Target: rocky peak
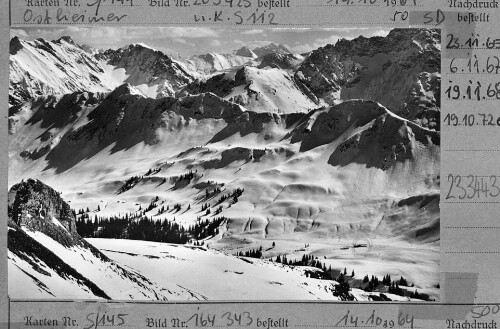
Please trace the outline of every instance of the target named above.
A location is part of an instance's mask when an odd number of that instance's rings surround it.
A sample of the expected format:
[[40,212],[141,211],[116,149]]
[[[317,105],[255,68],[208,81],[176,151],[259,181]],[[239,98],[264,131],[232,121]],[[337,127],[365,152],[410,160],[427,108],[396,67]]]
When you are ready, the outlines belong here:
[[386,53],[418,50],[418,46],[422,44],[435,48],[440,42],[440,36],[436,30],[428,29],[392,29],[386,37],[377,36],[368,38],[361,36],[351,40],[341,39],[334,45],[330,44],[315,51],[310,56],[324,55],[325,53],[336,54],[342,57],[349,56],[372,56],[378,53]]
[[124,68],[126,72],[130,77],[126,81],[136,85],[147,84],[148,86],[159,85],[155,97],[162,97],[174,95],[176,91],[186,84],[191,82],[194,78],[182,65],[177,62],[172,60],[168,55],[162,52],[148,47],[142,44],[132,44],[116,50],[110,49],[94,56],[98,59],[105,61],[110,65],[120,68]]
[[118,49],[109,49],[100,54],[96,56],[100,59],[108,59],[112,65],[118,64],[121,61],[136,57],[141,57],[145,59],[153,58],[157,61],[159,61],[163,64],[171,64],[172,60],[169,56],[162,52],[149,47],[143,44],[135,43],[136,44],[131,44]]
[[263,68],[267,67],[284,69],[289,70],[293,69],[301,63],[304,59],[303,55],[293,54],[270,53],[265,55],[261,57],[261,62],[257,68]]
[[263,56],[270,53],[277,53],[286,54],[291,53],[291,51],[281,44],[275,45],[277,44],[271,43],[267,45],[262,47],[258,47],[253,50],[254,53],[259,57]]
[[252,50],[245,46],[235,51],[235,55],[239,56],[248,57],[254,58],[258,56],[252,51]]
[[63,36],[57,40],[52,41],[55,43],[57,43],[61,44],[63,41],[70,44],[75,45],[76,45],[76,44],[73,39],[69,36]]
[[[370,99],[381,103],[395,113],[402,115],[411,120],[418,116],[423,115],[422,110],[439,107],[440,55],[440,35],[438,31],[430,29],[394,29],[385,37],[376,37],[366,38],[361,36],[352,40],[339,40],[335,45],[331,44],[313,51],[297,70],[295,77],[309,90],[328,104],[333,104],[340,99]],[[394,86],[390,92],[384,87],[390,85]]]
[[139,95],[143,96],[141,92],[130,84],[128,83],[124,83],[112,91],[107,98],[110,99],[117,99],[123,95]]
[[24,47],[23,46],[20,39],[16,36],[10,40],[10,55],[14,55],[20,50]]
[[36,179],[27,179],[13,186],[8,193],[8,215],[9,219],[19,226],[28,228],[33,231],[39,231],[43,233],[64,245],[73,245],[81,239],[78,234],[76,228],[76,219],[74,214],[69,205],[63,200],[58,192]]

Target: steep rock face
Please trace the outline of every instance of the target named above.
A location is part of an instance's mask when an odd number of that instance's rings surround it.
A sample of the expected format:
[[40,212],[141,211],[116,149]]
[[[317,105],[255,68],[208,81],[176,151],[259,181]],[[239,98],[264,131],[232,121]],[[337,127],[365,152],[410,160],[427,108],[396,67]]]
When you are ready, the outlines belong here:
[[42,232],[65,246],[71,246],[80,243],[84,243],[76,231],[76,219],[69,205],[63,201],[58,192],[47,186],[38,180],[29,179],[15,185],[9,190],[8,197],[8,216],[16,225],[25,227],[30,230]]
[[15,36],[10,42],[10,71],[9,106],[17,105],[30,99],[45,95],[49,95],[71,93],[75,91],[108,91],[112,84],[106,76],[103,66],[90,54],[79,47],[69,38],[64,38],[54,41],[48,41],[41,39],[33,41],[24,41]]
[[9,133],[12,139],[9,148],[9,156],[14,158],[18,154],[23,161],[40,159],[49,153],[58,143],[67,132],[77,128],[82,124],[86,123],[87,116],[105,97],[104,93],[75,92],[75,93],[58,96],[41,97],[35,101],[12,107],[9,110]]
[[307,151],[321,145],[330,143],[345,134],[347,130],[362,127],[381,115],[387,113],[385,108],[376,102],[360,100],[347,101],[338,105],[317,110],[309,114],[303,121],[292,133],[291,142],[301,142],[301,151]]
[[413,160],[419,156],[419,149],[434,148],[438,149],[440,144],[440,132],[433,130],[427,129],[394,114],[380,104],[372,101],[353,100],[344,102],[335,106],[314,111],[303,117],[288,136],[292,143],[300,142],[300,150],[306,152],[319,146],[328,144],[337,141],[341,141],[329,158],[328,163],[334,166],[343,166],[353,163],[365,164],[369,167],[374,167],[385,170],[407,160]]
[[397,117],[387,112],[373,121],[363,131],[359,132],[341,144],[330,157],[329,163],[333,165],[345,165],[353,162],[366,164],[369,167],[374,167],[386,170],[394,165],[398,162],[402,163],[407,160],[412,160],[418,156],[419,147],[431,147],[440,144],[440,139],[439,132],[432,130],[428,130],[410,122]]
[[20,157],[20,161],[34,160],[45,158],[49,161],[48,166],[64,170],[84,159],[90,158],[110,145],[114,145],[111,151],[125,150],[137,144],[154,145],[166,141],[170,132],[179,130],[191,123],[195,124],[198,120],[211,119],[223,122],[240,116],[245,110],[240,105],[229,102],[211,93],[204,93],[177,99],[168,97],[159,99],[147,98],[135,88],[125,83],[106,96],[86,93],[77,93],[57,98],[52,96],[31,104],[27,103],[21,108],[15,108],[10,119],[12,135],[9,152],[11,159]]
[[340,40],[334,45],[328,45],[313,51],[297,70],[295,77],[309,90],[327,103],[332,104],[339,99],[350,99],[357,98],[377,101],[395,113],[412,120],[426,115],[425,110],[440,107],[440,34],[437,30],[419,29],[394,29],[385,37],[375,37],[369,38],[359,37],[353,40]]
[[140,44],[133,44],[117,50],[108,50],[96,56],[99,59],[104,60],[107,64],[112,66],[116,69],[124,69],[125,73],[128,77],[123,81],[136,86],[146,84],[149,88],[145,93],[152,97],[162,97],[174,95],[176,91],[186,84],[193,80],[193,76],[181,65],[165,54],[161,52]]

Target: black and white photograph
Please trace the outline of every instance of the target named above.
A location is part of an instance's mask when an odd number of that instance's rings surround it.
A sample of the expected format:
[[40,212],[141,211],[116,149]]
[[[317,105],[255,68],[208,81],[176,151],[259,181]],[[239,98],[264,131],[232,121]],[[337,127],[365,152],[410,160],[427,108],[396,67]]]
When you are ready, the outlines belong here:
[[138,301],[305,301],[428,302],[440,300],[440,121],[441,95],[441,30],[421,28],[291,28],[62,26],[11,28],[8,125],[8,286],[9,298]]

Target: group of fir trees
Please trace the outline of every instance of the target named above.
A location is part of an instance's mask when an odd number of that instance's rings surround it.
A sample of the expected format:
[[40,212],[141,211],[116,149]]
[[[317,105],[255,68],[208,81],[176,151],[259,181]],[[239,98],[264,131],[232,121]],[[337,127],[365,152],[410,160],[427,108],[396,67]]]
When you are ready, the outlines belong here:
[[195,176],[196,172],[190,171],[189,172],[183,175],[179,176],[177,180],[178,182],[186,180],[190,182]]
[[148,218],[147,216],[137,216],[128,214],[124,216],[102,217],[96,217],[92,220],[87,216],[79,216],[76,221],[77,232],[83,237],[88,238],[103,238],[126,239],[151,241],[183,244],[187,242],[192,238],[200,240],[219,234],[219,227],[226,218],[222,217],[216,218],[211,221],[207,220],[198,222],[195,224],[185,228],[174,221]]
[[141,176],[133,176],[126,180],[124,184],[120,187],[118,191],[119,193],[123,193],[129,190],[135,186],[142,178]]
[[242,251],[239,252],[235,255],[238,256],[243,257],[258,258],[262,258],[262,246],[257,249],[248,250],[243,253]]
[[161,171],[161,168],[160,168],[156,167],[158,168],[154,168],[152,169],[150,168],[145,175],[146,176],[154,175]]

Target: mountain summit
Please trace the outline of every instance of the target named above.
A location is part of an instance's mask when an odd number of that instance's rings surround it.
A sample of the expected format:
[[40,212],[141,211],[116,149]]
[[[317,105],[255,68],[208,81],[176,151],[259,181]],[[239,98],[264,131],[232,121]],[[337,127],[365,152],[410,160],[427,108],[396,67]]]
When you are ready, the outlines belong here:
[[436,118],[436,109],[440,107],[440,32],[436,30],[420,29],[394,29],[385,37],[375,37],[369,38],[361,37],[351,40],[340,39],[335,45],[328,45],[312,52],[296,71],[295,77],[308,90],[312,92],[315,96],[329,104],[334,104],[337,100],[350,99],[367,99],[379,102],[395,113],[412,120],[425,117],[427,121],[432,121],[431,127],[435,127],[439,122]]
[[24,41],[15,36],[10,43],[11,64],[10,69],[9,104],[13,106],[41,96],[66,94],[78,91],[97,92],[104,92],[112,90],[125,82],[132,84],[151,97],[173,96],[177,90],[193,80],[193,75],[187,71],[183,66],[163,53],[140,44],[133,44],[117,50],[109,50],[102,52],[89,51],[89,46],[79,46],[69,37],[63,37],[54,41],[47,41],[43,39],[38,39],[34,41]]
[[287,49],[284,45],[280,44],[277,45],[273,43],[260,47],[257,47],[253,49],[253,53],[254,53],[259,57],[272,53],[281,54],[289,54],[292,52],[291,51]]

